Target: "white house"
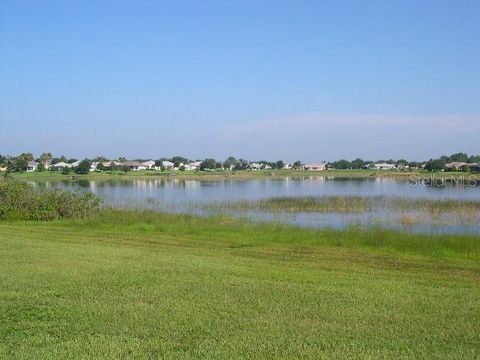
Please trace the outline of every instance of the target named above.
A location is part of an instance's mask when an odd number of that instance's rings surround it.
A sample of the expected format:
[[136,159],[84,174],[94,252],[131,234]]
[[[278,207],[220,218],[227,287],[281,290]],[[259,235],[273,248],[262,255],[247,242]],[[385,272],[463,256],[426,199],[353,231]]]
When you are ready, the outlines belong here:
[[254,162],[255,163],[251,163],[249,166],[250,169],[253,170],[260,170],[262,167],[262,165],[258,163]]
[[291,170],[293,168],[293,164],[289,163],[288,163],[284,165],[283,169],[287,170]]
[[123,163],[122,162],[122,166],[126,166],[130,168],[130,170],[135,171],[146,170],[146,167],[141,163],[137,161],[127,161]]
[[51,164],[51,168],[53,168],[57,170],[61,171],[66,168],[70,168],[71,166],[72,165],[64,162],[59,162],[52,165]]
[[201,168],[202,161],[193,161],[195,162],[190,162],[188,165],[189,170],[200,170]]
[[321,162],[323,163],[314,163],[306,164],[304,167],[305,170],[316,171],[322,171],[326,169],[327,163],[325,162]]
[[68,167],[78,167],[80,163],[80,161],[78,160],[69,164],[70,166]]
[[121,166],[122,164],[120,162],[114,161],[106,161],[102,163],[103,167],[107,169],[112,170],[112,168],[117,168]]
[[28,161],[27,164],[27,170],[25,171],[29,172],[32,172],[37,170],[39,163],[35,161]]
[[142,163],[142,164],[145,168],[145,169],[149,170],[153,170],[155,167],[155,161],[151,160],[149,160]]
[[381,163],[373,163],[368,166],[369,169],[376,170],[396,170],[396,168],[395,164]]
[[97,171],[97,167],[99,163],[97,162],[92,162],[90,166],[90,170],[88,171],[92,172]]
[[172,170],[174,167],[174,163],[173,163],[169,161],[162,161],[162,166],[167,170]]

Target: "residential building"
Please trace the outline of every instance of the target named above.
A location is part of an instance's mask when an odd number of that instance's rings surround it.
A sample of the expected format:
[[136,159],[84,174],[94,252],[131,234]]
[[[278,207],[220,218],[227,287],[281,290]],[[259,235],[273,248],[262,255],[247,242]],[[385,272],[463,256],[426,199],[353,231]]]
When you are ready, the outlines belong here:
[[463,170],[464,167],[469,165],[468,164],[464,162],[452,162],[445,165],[445,170],[450,171],[458,171]]
[[151,160],[149,160],[142,163],[142,165],[146,168],[144,169],[151,170],[155,169],[155,161]]
[[327,165],[326,161],[321,163],[316,163],[306,164],[304,167],[305,170],[316,171],[322,171],[326,169]]
[[35,161],[28,161],[27,164],[27,172],[30,172],[37,171],[37,170],[39,163]]

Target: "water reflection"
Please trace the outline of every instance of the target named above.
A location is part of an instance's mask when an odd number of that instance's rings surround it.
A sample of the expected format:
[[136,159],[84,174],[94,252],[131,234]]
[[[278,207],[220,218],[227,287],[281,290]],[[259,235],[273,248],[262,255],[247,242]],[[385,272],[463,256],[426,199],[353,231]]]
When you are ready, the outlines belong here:
[[[72,180],[37,182],[32,182],[33,186],[43,189],[66,189],[72,191],[90,191],[96,194],[109,204],[123,207],[144,208],[167,211],[206,213],[202,205],[218,202],[247,200],[256,200],[283,196],[297,197],[314,196],[318,197],[327,196],[390,196],[410,198],[480,200],[480,187],[450,186],[439,187],[421,186],[413,186],[409,182],[377,177],[365,178],[343,178],[323,176],[309,176],[274,179],[266,179],[232,180],[228,179],[216,180],[197,180],[173,178],[85,180]],[[401,215],[394,213],[352,214],[324,213],[269,214],[251,212],[248,216],[271,220],[279,220],[304,226],[322,227],[320,226],[343,227],[356,223],[365,226],[374,226],[380,224],[394,228],[398,227],[420,232],[480,233],[478,222],[471,224],[440,225],[425,221],[421,224],[404,224],[396,218]]]

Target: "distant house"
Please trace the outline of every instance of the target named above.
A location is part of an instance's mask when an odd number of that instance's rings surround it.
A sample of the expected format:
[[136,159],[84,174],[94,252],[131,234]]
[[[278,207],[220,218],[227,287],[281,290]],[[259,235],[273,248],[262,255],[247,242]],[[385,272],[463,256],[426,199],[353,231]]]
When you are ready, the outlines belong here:
[[145,170],[146,168],[143,164],[137,161],[127,161],[123,163],[122,162],[122,166],[126,166],[130,168],[130,170],[134,171]]
[[201,168],[202,161],[193,161],[195,162],[190,162],[188,165],[188,170],[200,170]]
[[174,163],[173,163],[169,161],[162,161],[162,166],[167,170],[172,170],[174,167]]
[[142,164],[145,168],[145,169],[149,170],[153,170],[155,167],[155,161],[151,160],[149,160],[142,163]]
[[66,168],[70,168],[71,166],[72,165],[64,162],[57,162],[59,163],[52,164],[51,167],[52,168],[56,170],[61,171],[65,169]]
[[90,170],[88,171],[92,172],[97,171],[97,167],[99,163],[97,162],[92,162],[90,166]]
[[37,170],[39,163],[35,161],[28,161],[27,163],[27,167],[26,171],[29,172],[37,171]]
[[369,164],[367,168],[371,170],[395,170],[397,169],[395,165],[396,164],[382,163],[371,163],[373,164]]
[[105,169],[110,170],[114,169],[115,168],[119,168],[122,164],[120,162],[114,161],[106,161],[102,164]]
[[294,164],[288,163],[284,165],[283,169],[289,170],[293,169],[293,165]]
[[450,171],[456,171],[463,170],[465,166],[468,166],[468,164],[464,162],[452,162],[445,165],[445,170]]
[[321,163],[316,163],[306,164],[304,167],[305,170],[316,171],[322,171],[326,169],[327,165],[327,163],[323,162]]
[[250,169],[253,170],[260,170],[262,168],[262,164],[261,164],[254,162],[255,163],[251,163],[249,166]]
[[78,167],[80,163],[80,161],[78,160],[76,161],[75,161],[69,164],[71,166],[68,166],[72,168],[74,167]]

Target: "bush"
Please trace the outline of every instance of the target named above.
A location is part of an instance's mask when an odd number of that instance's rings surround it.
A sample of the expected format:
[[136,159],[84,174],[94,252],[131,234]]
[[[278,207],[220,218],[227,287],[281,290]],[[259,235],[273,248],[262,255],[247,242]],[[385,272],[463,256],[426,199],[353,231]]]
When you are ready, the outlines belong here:
[[101,211],[101,203],[99,198],[92,193],[74,193],[62,190],[37,191],[31,186],[27,184],[5,181],[0,181],[0,220],[24,220],[49,221],[59,219],[81,219],[92,218]]

